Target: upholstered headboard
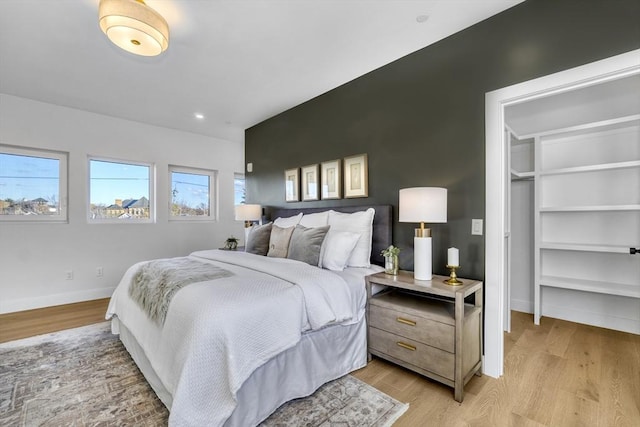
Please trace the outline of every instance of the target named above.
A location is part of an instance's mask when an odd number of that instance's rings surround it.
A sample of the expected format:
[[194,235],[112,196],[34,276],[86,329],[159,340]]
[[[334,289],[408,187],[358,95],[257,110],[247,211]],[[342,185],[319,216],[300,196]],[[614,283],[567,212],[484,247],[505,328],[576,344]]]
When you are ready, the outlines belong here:
[[363,206],[337,207],[292,208],[294,209],[282,208],[273,208],[267,209],[267,217],[273,220],[279,217],[289,217],[300,213],[307,214],[332,210],[345,213],[350,213],[365,210],[369,208],[375,208],[375,213],[373,223],[373,230],[371,260],[371,264],[384,265],[384,259],[379,253],[392,244],[392,214],[393,210],[391,205],[365,205]]

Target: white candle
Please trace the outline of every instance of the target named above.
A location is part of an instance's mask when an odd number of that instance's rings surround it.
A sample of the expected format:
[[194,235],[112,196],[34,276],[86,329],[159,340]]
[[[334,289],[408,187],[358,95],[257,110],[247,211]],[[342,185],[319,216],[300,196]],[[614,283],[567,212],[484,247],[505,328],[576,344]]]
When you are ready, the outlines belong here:
[[448,261],[447,265],[452,266],[459,266],[459,250],[453,247],[448,249]]

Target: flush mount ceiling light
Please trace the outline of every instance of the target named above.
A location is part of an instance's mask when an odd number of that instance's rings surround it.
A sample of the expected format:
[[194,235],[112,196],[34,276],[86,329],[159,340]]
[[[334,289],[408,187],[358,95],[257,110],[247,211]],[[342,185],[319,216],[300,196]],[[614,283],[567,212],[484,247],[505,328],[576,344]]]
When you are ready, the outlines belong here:
[[141,56],[156,56],[168,49],[169,39],[169,28],[165,19],[153,9],[146,5],[143,0],[101,0],[99,6],[99,24],[101,29],[114,44],[127,51]]

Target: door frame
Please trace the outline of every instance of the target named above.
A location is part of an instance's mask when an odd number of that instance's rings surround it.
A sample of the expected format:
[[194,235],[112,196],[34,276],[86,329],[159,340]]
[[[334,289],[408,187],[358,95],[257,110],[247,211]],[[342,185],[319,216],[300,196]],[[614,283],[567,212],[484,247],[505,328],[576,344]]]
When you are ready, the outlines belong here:
[[506,229],[505,213],[506,189],[504,177],[507,165],[505,153],[505,133],[504,110],[507,106],[635,74],[640,73],[640,48],[623,54],[486,93],[485,100],[486,141],[485,146],[486,159],[485,186],[486,195],[485,280],[485,313],[484,326],[485,352],[483,364],[483,373],[493,377],[500,377],[504,371],[504,339],[505,305],[504,301],[506,289],[504,274],[506,268],[504,254],[505,249],[504,236]]

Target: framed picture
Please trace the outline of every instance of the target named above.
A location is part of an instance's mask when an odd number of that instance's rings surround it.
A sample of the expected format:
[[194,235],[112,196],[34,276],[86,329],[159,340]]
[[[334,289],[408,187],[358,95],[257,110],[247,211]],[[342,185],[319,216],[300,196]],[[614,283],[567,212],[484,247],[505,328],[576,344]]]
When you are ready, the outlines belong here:
[[341,179],[341,159],[321,163],[321,197],[323,200],[330,199],[340,199],[341,197],[342,184]]
[[285,170],[285,202],[295,202],[299,201],[299,168]]
[[344,197],[347,198],[368,197],[368,165],[367,154],[360,154],[344,158]]
[[301,168],[302,172],[302,200],[304,201],[319,200],[319,172],[318,163],[313,165],[305,166]]

